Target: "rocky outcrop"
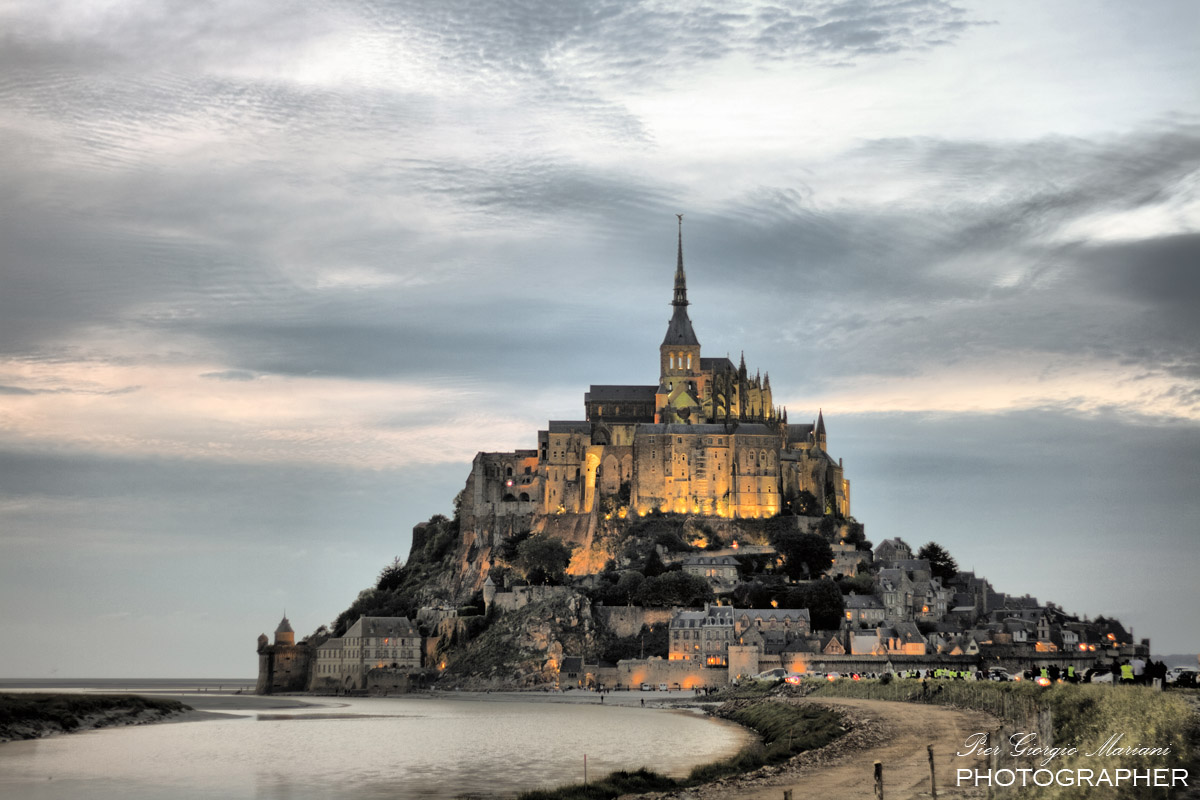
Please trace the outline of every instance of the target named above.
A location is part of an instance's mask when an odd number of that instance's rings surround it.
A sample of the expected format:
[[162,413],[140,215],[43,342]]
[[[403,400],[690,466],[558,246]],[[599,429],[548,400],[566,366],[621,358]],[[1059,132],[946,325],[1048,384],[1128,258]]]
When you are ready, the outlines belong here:
[[479,635],[467,642],[450,648],[443,656],[446,666],[443,675],[443,685],[455,685],[473,688],[508,687],[532,688],[553,685],[557,679],[558,667],[564,655],[578,655],[596,652],[596,628],[588,598],[577,592],[569,592],[564,596],[533,603],[518,610],[496,615]]

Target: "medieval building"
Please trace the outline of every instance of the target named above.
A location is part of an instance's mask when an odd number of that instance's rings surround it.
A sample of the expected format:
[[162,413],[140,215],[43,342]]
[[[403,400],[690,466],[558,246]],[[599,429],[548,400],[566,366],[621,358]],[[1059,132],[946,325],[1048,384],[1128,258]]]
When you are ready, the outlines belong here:
[[732,518],[772,517],[803,492],[813,494],[820,513],[850,514],[849,485],[840,462],[828,455],[824,416],[808,424],[789,424],[786,410],[774,405],[769,374],[749,373],[743,356],[736,367],[729,359],[704,357],[689,315],[680,226],[672,305],[673,313],[659,349],[660,374],[655,385],[592,385],[584,397],[584,420],[552,421],[538,435],[537,450],[477,454],[463,500],[474,518],[532,515],[590,515],[598,510],[625,515],[658,511]]

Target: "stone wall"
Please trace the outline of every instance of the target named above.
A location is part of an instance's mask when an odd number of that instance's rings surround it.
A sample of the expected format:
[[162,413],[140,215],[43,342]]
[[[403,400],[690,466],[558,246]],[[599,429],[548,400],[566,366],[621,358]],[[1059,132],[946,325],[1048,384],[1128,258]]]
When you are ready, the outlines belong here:
[[614,607],[596,606],[593,612],[598,616],[601,623],[607,630],[616,636],[624,638],[639,635],[643,626],[652,626],[658,624],[669,624],[673,611],[669,609],[650,609],[637,606],[618,606]]
[[303,642],[296,645],[279,644],[261,646],[258,651],[259,673],[255,694],[271,694],[281,692],[299,692],[307,689],[311,675],[314,651],[308,644]]
[[403,669],[379,668],[368,671],[366,679],[366,691],[368,695],[383,695],[407,693],[413,690],[414,684],[409,670]]
[[497,593],[492,603],[502,610],[509,611],[517,610],[533,603],[568,598],[576,593],[572,588],[564,586],[518,586],[509,591]]
[[617,666],[617,679],[618,687],[636,689],[644,683],[657,689],[660,684],[667,684],[671,690],[689,690],[699,687],[717,687],[728,683],[728,671],[724,668],[709,668],[692,662],[672,661],[653,657],[646,659],[633,659],[620,661]]

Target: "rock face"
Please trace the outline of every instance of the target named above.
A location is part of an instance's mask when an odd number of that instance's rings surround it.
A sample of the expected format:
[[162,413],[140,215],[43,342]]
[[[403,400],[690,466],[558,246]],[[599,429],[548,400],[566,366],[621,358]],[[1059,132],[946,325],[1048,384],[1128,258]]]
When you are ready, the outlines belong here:
[[504,686],[529,687],[551,685],[556,681],[558,668],[564,655],[593,652],[596,645],[596,628],[589,601],[581,594],[573,591],[561,596],[527,605],[517,610],[496,615],[479,635],[460,646],[451,646],[443,655],[444,662],[443,683],[474,688],[484,688]]

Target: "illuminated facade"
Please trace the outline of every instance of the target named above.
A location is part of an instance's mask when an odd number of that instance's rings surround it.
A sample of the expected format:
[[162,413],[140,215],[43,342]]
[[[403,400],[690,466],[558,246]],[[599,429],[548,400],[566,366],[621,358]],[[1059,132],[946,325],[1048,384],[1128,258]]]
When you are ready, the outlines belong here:
[[352,690],[365,690],[367,686],[367,673],[373,669],[419,669],[422,665],[423,637],[412,621],[404,617],[360,617],[342,637],[328,639],[316,648],[312,685],[316,689],[334,688]]
[[585,420],[551,422],[539,433],[537,450],[477,454],[465,497],[474,518],[532,515],[646,514],[655,511],[733,518],[759,518],[777,515],[785,505],[806,490],[816,498],[817,513],[850,514],[849,485],[840,462],[828,456],[825,423],[821,413],[813,423],[789,424],[786,410],[774,405],[769,375],[749,374],[743,357],[737,367],[727,358],[705,358],[689,317],[680,228],[671,318],[659,349],[660,374],[655,385],[592,385],[584,398]]

